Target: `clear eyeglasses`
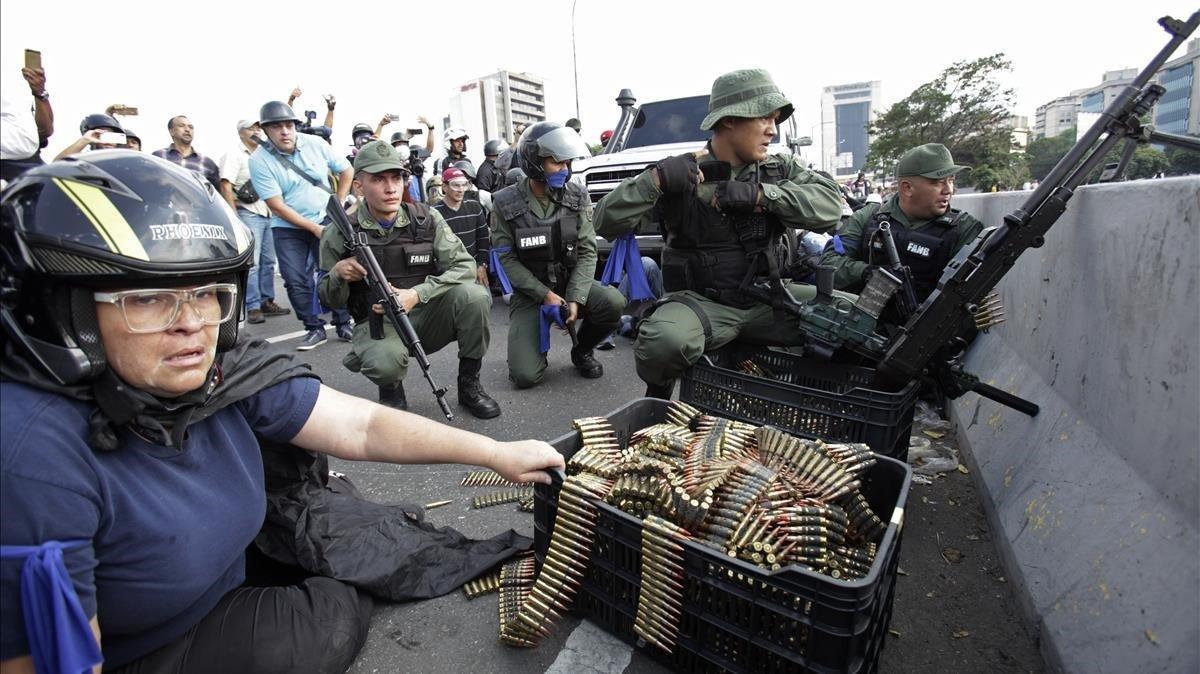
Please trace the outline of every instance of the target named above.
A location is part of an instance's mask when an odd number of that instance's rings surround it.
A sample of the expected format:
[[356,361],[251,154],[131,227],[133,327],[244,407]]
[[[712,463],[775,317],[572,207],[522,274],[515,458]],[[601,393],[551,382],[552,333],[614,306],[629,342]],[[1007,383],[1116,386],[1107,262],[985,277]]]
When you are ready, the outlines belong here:
[[115,304],[121,312],[127,327],[132,333],[152,333],[166,330],[172,326],[179,317],[182,304],[190,304],[203,325],[218,325],[231,319],[237,306],[237,285],[232,283],[216,283],[189,289],[136,289],[109,293],[97,292],[93,294],[95,301]]

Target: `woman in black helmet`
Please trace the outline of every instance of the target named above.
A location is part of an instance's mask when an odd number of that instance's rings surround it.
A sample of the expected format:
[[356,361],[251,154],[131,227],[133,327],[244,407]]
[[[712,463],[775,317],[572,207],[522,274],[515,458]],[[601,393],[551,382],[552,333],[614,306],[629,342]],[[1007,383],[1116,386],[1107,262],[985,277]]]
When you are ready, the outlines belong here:
[[188,171],[150,156],[117,149],[29,170],[0,195],[0,398],[0,626],[0,664],[22,671],[82,671],[104,661],[105,671],[241,672],[344,671],[364,641],[372,602],[358,590],[331,578],[313,577],[286,587],[252,587],[246,583],[246,550],[263,523],[266,502],[260,439],[346,458],[393,462],[449,462],[488,465],[512,480],[550,481],[541,469],[563,464],[551,446],[533,441],[502,443],[341,394],[320,384],[307,368],[260,342],[236,341],[252,244],[247,231],[211,189]]

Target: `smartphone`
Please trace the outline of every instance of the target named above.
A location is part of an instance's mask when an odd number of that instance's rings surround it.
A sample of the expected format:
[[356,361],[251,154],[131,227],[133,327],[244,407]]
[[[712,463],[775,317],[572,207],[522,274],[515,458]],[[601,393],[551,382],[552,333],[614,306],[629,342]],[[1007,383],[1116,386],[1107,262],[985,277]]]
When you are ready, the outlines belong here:
[[420,135],[426,132],[428,130],[425,128],[409,128],[405,131],[411,136],[415,136]]
[[398,114],[392,113],[387,113],[387,117],[389,121],[393,122],[398,121],[400,117]]
[[108,144],[119,146],[123,146],[127,144],[127,139],[125,133],[113,132],[102,132],[99,136],[99,143]]
[[714,160],[700,163],[699,168],[704,177],[704,182],[717,182],[730,180],[732,176],[732,171],[731,164],[727,162]]
[[26,49],[25,52],[25,67],[31,69],[36,70],[42,68],[41,52],[36,50]]
[[138,107],[126,106],[122,105],[117,107],[114,111],[115,114],[119,114],[123,116],[138,116]]

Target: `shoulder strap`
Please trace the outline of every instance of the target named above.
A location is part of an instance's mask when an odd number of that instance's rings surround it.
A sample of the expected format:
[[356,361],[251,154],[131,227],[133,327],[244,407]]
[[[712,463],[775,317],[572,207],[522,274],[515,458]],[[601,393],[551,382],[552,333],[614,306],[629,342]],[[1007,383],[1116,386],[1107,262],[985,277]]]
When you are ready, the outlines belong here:
[[287,168],[305,179],[311,184],[321,189],[330,194],[334,194],[332,190],[322,182],[314,178],[298,167],[289,159],[283,155],[277,152],[266,150],[271,155],[275,157]]
[[588,198],[586,190],[575,182],[568,181],[565,186],[562,205],[572,210],[577,211],[582,210],[585,203],[584,200]]
[[493,204],[504,220],[510,221],[521,216],[528,210],[528,206],[517,185],[510,185],[493,194]]
[[416,237],[420,237],[426,229],[430,214],[430,209],[428,205],[421,203],[411,202],[401,203],[405,209],[408,216],[413,225],[413,232]]

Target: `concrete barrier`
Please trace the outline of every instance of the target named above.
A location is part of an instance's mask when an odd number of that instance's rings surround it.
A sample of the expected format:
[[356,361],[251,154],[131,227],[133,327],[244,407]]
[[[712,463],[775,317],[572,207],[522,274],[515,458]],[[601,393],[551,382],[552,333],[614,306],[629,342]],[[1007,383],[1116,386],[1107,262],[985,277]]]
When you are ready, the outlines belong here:
[[[1200,366],[1200,177],[1088,186],[1079,190],[1041,248],[1027,251],[999,285],[1008,321],[977,340],[967,360],[968,369],[989,383],[1040,403],[1042,412],[1034,419],[971,394],[955,401],[952,412],[967,465],[973,471],[1018,596],[1051,668],[1074,672],[1200,672]],[[991,226],[1022,203],[1029,192],[956,197],[955,204]]]

